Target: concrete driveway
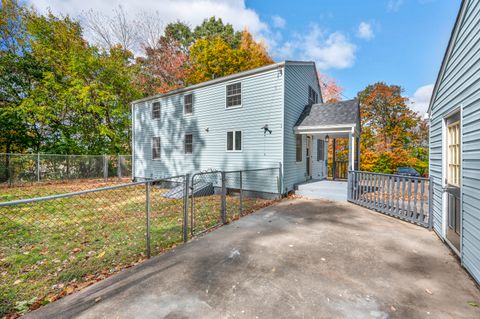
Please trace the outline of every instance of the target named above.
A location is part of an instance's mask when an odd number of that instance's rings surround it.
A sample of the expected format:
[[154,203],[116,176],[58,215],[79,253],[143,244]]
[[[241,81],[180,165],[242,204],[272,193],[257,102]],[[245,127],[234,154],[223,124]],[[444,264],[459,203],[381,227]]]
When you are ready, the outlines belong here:
[[433,232],[347,203],[318,200],[297,199],[283,201],[215,231],[175,250],[130,269],[77,293],[29,314],[30,318],[300,318],[480,318],[480,291],[449,251]]

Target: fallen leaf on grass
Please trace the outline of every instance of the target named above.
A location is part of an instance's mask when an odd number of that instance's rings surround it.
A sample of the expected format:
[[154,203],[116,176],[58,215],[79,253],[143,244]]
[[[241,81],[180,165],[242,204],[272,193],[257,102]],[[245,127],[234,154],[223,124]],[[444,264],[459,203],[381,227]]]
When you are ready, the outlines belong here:
[[425,290],[428,294],[432,295],[433,294],[427,287]]
[[102,258],[105,254],[105,251],[102,251],[102,252],[98,254],[98,258]]

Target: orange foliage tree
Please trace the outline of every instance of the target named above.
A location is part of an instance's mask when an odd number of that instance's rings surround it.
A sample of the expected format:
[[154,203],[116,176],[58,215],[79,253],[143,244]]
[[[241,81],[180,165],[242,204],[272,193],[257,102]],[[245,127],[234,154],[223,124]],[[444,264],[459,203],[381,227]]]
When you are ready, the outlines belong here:
[[428,138],[428,128],[426,122],[415,112],[407,106],[408,99],[402,95],[403,89],[396,85],[388,85],[382,82],[367,86],[363,91],[358,93],[361,107],[361,123],[362,127],[361,144],[361,170],[389,173],[394,173],[398,167],[406,166],[415,167],[422,175],[428,166],[428,154],[426,142]]

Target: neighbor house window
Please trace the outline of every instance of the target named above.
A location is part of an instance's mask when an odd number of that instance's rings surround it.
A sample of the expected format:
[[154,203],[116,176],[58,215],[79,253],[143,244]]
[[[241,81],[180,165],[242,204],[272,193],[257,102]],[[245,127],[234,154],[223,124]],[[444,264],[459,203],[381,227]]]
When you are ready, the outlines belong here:
[[193,152],[193,135],[191,134],[185,134],[184,143],[184,150],[185,154],[192,154]]
[[159,119],[161,115],[161,106],[160,102],[154,102],[152,105],[152,118],[155,119]]
[[317,141],[317,161],[323,161],[324,159],[324,141],[319,139]]
[[242,149],[242,131],[228,131],[227,134],[227,146],[226,150],[229,151],[241,151]]
[[152,159],[160,159],[160,149],[161,145],[160,144],[160,137],[153,137],[152,140]]
[[296,136],[296,160],[297,162],[301,162],[302,160],[302,135],[298,134]]
[[241,91],[241,82],[232,84],[226,86],[226,106],[227,108],[241,106],[242,102]]
[[193,94],[189,94],[184,96],[184,113],[187,114],[192,114],[193,112]]
[[458,186],[460,185],[460,126],[460,122],[458,121],[448,125],[448,135],[447,139],[448,143],[448,164],[447,183],[451,185]]
[[313,88],[309,86],[308,89],[309,96],[308,99],[308,103],[309,105],[318,103],[318,94]]

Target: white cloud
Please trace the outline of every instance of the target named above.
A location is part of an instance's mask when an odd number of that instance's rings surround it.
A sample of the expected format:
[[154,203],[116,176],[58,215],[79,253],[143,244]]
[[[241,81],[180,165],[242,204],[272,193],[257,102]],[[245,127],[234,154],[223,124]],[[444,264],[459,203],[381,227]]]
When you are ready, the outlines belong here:
[[272,22],[274,27],[283,29],[285,27],[286,23],[285,19],[280,16],[276,15],[272,16]]
[[403,4],[404,2],[404,0],[389,0],[387,4],[387,11],[392,12],[397,12]]
[[320,70],[324,70],[334,68],[341,69],[351,67],[354,63],[355,59],[356,47],[343,33],[339,32],[327,33],[321,30],[318,25],[312,25],[310,30],[306,35],[297,34],[292,41],[285,42],[282,46],[278,48],[278,55],[285,59],[291,58],[296,59],[312,60],[316,62],[317,66]]
[[434,86],[434,84],[429,84],[424,86],[420,87],[415,91],[414,95],[410,100],[410,107],[421,115],[423,115],[427,112]]
[[258,37],[269,30],[268,24],[260,20],[259,15],[253,10],[246,7],[244,0],[163,0],[144,0],[142,1],[134,0],[39,0],[28,0],[30,4],[34,5],[38,10],[45,11],[48,7],[55,13],[69,14],[74,17],[79,17],[82,13],[91,9],[102,12],[107,15],[120,5],[132,17],[143,12],[155,13],[158,14],[158,19],[165,24],[179,20],[187,23],[193,26],[200,24],[204,19],[214,15],[233,25],[236,30],[240,30],[247,28],[254,36]]
[[375,35],[374,34],[371,24],[370,24],[366,22],[361,22],[359,25],[357,33],[358,37],[363,38],[361,39],[369,40],[373,39]]

